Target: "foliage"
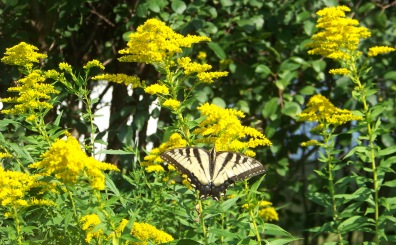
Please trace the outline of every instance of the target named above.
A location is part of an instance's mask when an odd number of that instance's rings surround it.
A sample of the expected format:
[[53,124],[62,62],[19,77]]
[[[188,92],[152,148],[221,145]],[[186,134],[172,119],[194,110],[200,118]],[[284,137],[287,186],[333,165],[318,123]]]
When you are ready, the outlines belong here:
[[[278,225],[296,236],[304,238],[296,244],[318,244],[342,240],[344,244],[392,240],[394,182],[395,72],[391,69],[396,65],[392,55],[375,55],[391,51],[379,45],[394,46],[395,7],[386,1],[282,1],[247,0],[243,1],[178,1],[101,1],[97,0],[58,2],[17,0],[0,2],[0,53],[22,41],[38,46],[47,57],[36,64],[34,55],[29,57],[36,66],[33,75],[0,62],[0,96],[11,99],[30,82],[54,85],[52,97],[32,97],[54,106],[25,107],[24,115],[1,115],[1,155],[4,169],[31,175],[28,165],[42,160],[41,156],[67,129],[82,142],[87,156],[99,159],[99,153],[107,153],[105,161],[117,165],[122,171],[106,179],[105,191],[101,191],[102,207],[90,203],[96,198],[87,178],[80,177],[81,182],[70,190],[78,212],[88,207],[96,212],[99,208],[100,227],[86,226],[94,232],[101,230],[108,236],[126,223],[125,231],[116,238],[133,240],[129,235],[134,222],[148,223],[187,243],[202,238],[203,226],[197,226],[193,192],[186,186],[174,183],[187,183],[158,160],[159,151],[175,145],[199,144],[208,146],[212,144],[206,138],[219,139],[217,134],[203,136],[198,132],[204,124],[198,118],[204,115],[196,107],[207,103],[214,108],[227,108],[238,112],[240,124],[254,128],[272,142],[271,148],[246,149],[246,144],[241,149],[247,154],[253,153],[267,168],[267,175],[257,188],[260,194],[252,208],[254,214],[264,212],[260,204],[263,199],[273,203],[279,216]],[[183,59],[173,67],[184,70],[177,78],[184,79],[187,65],[198,63],[200,68],[228,72],[228,76],[194,86],[198,81],[195,74],[182,82],[188,93],[181,89],[175,98],[168,95],[146,93],[143,88],[164,81],[164,71],[154,64],[117,62],[118,50],[125,49],[125,41],[147,20],[153,18],[163,21],[177,33],[209,37],[213,41],[194,44],[194,48],[183,48]],[[71,200],[64,188],[52,194],[52,185],[41,185],[28,190],[25,201],[30,202],[30,194],[40,200],[53,200],[65,210],[48,205],[30,206],[24,209],[29,216],[20,220],[23,233],[28,240],[41,237],[49,243],[72,243],[86,239],[86,230],[82,231],[70,208]],[[359,59],[344,61],[308,55],[307,44],[316,31],[317,10],[336,5],[346,5],[352,10],[344,15],[353,17],[349,27],[365,27],[372,35],[363,41],[358,40]],[[226,205],[210,201],[202,201],[208,240],[224,236],[225,242],[254,240],[249,225],[250,210],[226,210],[236,204],[240,208],[246,207],[246,196],[239,185],[230,189],[228,194],[235,193],[237,197],[225,200]],[[302,123],[297,115],[305,110],[304,104],[315,94],[321,94],[339,110],[346,110],[364,119],[326,127],[310,132],[313,123]],[[260,231],[269,228],[265,234],[284,237],[270,242],[293,240],[284,230],[258,219],[256,225]],[[95,121],[100,113],[96,113],[108,102],[110,106],[109,127],[103,130]],[[12,218],[1,217],[1,232],[6,232],[14,240]],[[96,98],[92,99],[91,94],[104,81],[91,81],[93,75],[112,82],[107,84]],[[97,76],[100,62],[89,71],[84,66],[94,59],[102,61],[107,73]],[[184,129],[175,113],[168,112],[181,111],[188,130]],[[158,127],[154,133],[148,125],[149,120],[158,120]],[[58,182],[50,177],[44,177],[40,183]],[[110,150],[99,152],[98,147],[105,143]],[[111,102],[104,101],[105,93],[111,91]],[[154,102],[162,104],[162,108],[149,106]],[[152,144],[158,149],[147,152]],[[4,102],[2,111],[10,109]],[[236,219],[228,220],[230,212]],[[9,87],[14,87],[15,91],[7,92]],[[191,100],[183,100],[186,94]],[[58,241],[50,240],[57,235]]]

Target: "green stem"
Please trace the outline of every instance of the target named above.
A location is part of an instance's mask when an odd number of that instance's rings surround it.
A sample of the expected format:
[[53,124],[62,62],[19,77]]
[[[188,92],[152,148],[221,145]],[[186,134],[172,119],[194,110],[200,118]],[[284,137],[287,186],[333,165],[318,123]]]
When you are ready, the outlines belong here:
[[254,210],[251,206],[249,190],[248,184],[247,180],[244,180],[246,196],[247,203],[249,211],[249,213],[251,220],[253,224],[254,232],[255,232],[258,244],[259,245],[261,245],[261,238],[256,221],[256,218],[253,211]]
[[39,132],[44,138],[44,139],[48,144],[50,147],[51,143],[49,139],[49,137],[45,129],[44,121],[42,117],[43,113],[40,113],[39,120],[39,122],[37,122],[37,120],[34,121],[35,125]]
[[343,244],[343,239],[340,231],[338,225],[339,218],[338,215],[337,206],[335,196],[335,191],[333,173],[333,168],[332,159],[330,137],[331,136],[326,133],[325,132],[324,142],[325,140],[327,158],[328,164],[328,172],[329,178],[328,176],[329,189],[332,201],[333,220],[334,220],[336,226],[338,239],[341,245]]
[[12,207],[12,212],[13,214],[12,215],[14,219],[14,222],[17,234],[17,240],[19,245],[23,244],[22,243],[22,235],[21,228],[18,216],[18,213],[15,206]]
[[[91,129],[90,143],[91,147],[91,156],[94,156],[95,154],[95,130],[96,132],[95,126],[93,120],[93,116],[91,108],[91,101],[88,95],[89,92],[86,87],[82,88],[84,90],[83,93],[83,100],[86,107],[87,114],[89,115],[89,121]],[[86,85],[86,82],[85,83]]]
[[363,87],[360,82],[359,78],[357,76],[356,82],[360,91],[362,96],[362,100],[367,127],[367,132],[369,139],[369,144],[371,159],[371,165],[373,173],[374,198],[374,202],[375,208],[374,206],[375,235],[375,240],[378,245],[379,243],[379,195],[378,197],[379,188],[377,172],[377,169],[375,161],[375,154],[374,139],[371,124],[370,113],[368,105],[366,99],[366,95]]
[[66,190],[69,196],[69,198],[71,202],[72,208],[74,215],[74,217],[77,219],[75,220],[79,220],[78,218],[76,209],[73,196],[72,192],[71,192],[67,186],[66,185]]
[[208,240],[206,227],[204,221],[204,216],[202,214],[203,209],[202,204],[202,203],[201,199],[198,199],[199,210],[199,214],[200,224],[201,222],[203,232],[205,245],[209,244],[208,243]]

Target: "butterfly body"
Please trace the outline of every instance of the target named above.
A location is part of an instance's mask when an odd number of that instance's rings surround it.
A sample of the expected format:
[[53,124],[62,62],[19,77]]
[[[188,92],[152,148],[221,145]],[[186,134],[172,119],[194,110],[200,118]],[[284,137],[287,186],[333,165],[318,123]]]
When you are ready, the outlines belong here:
[[265,170],[261,163],[254,159],[238,153],[228,152],[216,152],[214,148],[210,151],[201,148],[191,147],[186,148],[177,148],[169,150],[161,154],[161,158],[172,165],[183,174],[186,174],[191,184],[200,194],[200,198],[205,198],[209,196],[218,201],[221,195],[223,195],[229,186],[237,181],[261,174],[265,173]]

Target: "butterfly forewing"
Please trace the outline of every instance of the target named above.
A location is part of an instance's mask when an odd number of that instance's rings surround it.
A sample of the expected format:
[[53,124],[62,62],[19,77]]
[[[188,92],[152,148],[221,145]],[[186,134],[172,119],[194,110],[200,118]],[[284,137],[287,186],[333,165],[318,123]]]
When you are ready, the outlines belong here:
[[265,169],[260,162],[252,158],[238,153],[226,152],[218,152],[216,156],[214,173],[213,180],[214,185],[216,186],[227,180],[230,182],[234,182],[255,176],[261,174],[265,173]]
[[209,169],[210,159],[208,150],[197,148],[176,148],[165,152],[161,154],[161,158],[173,165],[177,169],[184,174],[186,174],[190,181],[194,185],[198,185],[191,180],[196,179],[203,185],[209,184],[211,179]]

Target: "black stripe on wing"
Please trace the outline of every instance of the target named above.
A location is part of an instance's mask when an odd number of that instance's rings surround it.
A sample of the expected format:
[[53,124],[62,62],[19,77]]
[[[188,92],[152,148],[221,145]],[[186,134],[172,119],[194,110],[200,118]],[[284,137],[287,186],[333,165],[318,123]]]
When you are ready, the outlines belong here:
[[208,151],[204,149],[190,147],[192,148],[177,148],[169,150],[161,154],[161,158],[167,162],[171,164],[180,172],[187,175],[188,179],[193,187],[200,192],[201,198],[206,197],[210,195],[211,185],[210,173],[208,172],[209,166],[210,157]]
[[260,162],[250,157],[246,156],[242,154],[230,152],[218,152],[214,163],[216,167],[213,179],[213,183],[215,188],[217,188],[221,195],[229,186],[237,181],[252,177],[258,175],[265,173],[265,169]]

